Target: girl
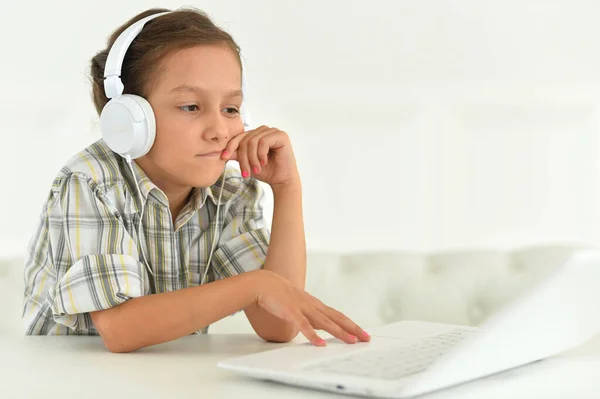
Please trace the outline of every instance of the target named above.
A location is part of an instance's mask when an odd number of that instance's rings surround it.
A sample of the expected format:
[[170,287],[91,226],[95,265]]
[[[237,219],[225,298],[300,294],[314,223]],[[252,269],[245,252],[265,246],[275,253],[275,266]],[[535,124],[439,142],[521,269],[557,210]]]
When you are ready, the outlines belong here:
[[[242,66],[238,47],[230,35],[219,28],[202,12],[189,7],[171,12],[165,9],[150,9],[132,18],[111,35],[106,48],[91,60],[93,102],[100,115],[108,100],[104,87],[104,71],[109,51],[119,35],[131,24],[152,14],[168,12],[148,21],[126,51],[121,73],[125,94],[135,94],[147,99],[155,115],[156,137],[148,153],[128,163],[101,139],[74,156],[57,174],[45,203],[38,228],[30,242],[26,261],[23,318],[27,334],[100,335],[108,351],[125,352],[172,340],[199,331],[206,333],[210,324],[243,309],[255,332],[265,341],[288,342],[300,332],[314,345],[326,345],[314,330],[323,329],[347,343],[370,340],[368,335],[344,315],[304,292],[306,255],[301,200],[301,184],[289,138],[285,131],[265,126],[245,132],[240,113],[242,101]],[[263,194],[257,180],[270,184],[274,197],[272,235],[265,225],[261,205]],[[238,160],[241,171],[226,165],[227,160]]]

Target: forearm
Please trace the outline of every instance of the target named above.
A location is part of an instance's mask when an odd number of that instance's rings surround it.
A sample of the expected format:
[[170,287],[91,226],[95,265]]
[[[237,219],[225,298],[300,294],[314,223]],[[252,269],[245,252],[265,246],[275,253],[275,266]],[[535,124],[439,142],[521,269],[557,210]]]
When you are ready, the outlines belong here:
[[274,196],[274,210],[268,254],[265,261],[264,269],[272,271],[284,277],[298,288],[304,290],[306,273],[306,249],[302,207],[302,192],[300,182],[296,185],[273,190]]
[[[264,269],[274,272],[285,278],[300,290],[305,290],[306,266],[306,248],[302,209],[302,194],[300,182],[296,185],[273,189],[274,197],[274,209],[270,240],[267,256],[264,265]],[[285,321],[260,308],[256,303],[246,308],[245,312],[256,333],[265,340],[277,342],[288,342],[298,334],[299,329],[290,322]]]
[[107,348],[112,352],[129,352],[140,348],[173,340],[187,335],[251,305],[255,298],[255,293],[251,287],[256,287],[257,273],[249,272],[207,284],[175,291],[133,298],[120,305],[110,309],[91,313],[91,317]]

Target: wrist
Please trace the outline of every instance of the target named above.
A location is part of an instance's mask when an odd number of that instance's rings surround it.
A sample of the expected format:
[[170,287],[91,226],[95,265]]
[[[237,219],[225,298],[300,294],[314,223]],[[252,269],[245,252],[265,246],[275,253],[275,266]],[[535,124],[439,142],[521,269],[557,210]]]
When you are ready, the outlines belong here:
[[271,185],[271,188],[273,192],[274,196],[279,195],[286,193],[302,193],[302,187],[301,182],[299,177],[296,179],[285,182]]
[[247,292],[251,295],[251,304],[257,303],[260,295],[264,289],[266,282],[268,271],[263,269],[259,269],[244,273],[247,277],[248,281],[247,288],[248,286]]

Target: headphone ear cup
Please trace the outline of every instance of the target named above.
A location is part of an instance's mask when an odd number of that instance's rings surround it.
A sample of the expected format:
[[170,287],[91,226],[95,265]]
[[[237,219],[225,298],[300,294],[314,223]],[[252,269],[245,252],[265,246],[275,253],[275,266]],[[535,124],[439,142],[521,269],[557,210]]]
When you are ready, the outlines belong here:
[[145,117],[144,130],[146,134],[139,136],[139,141],[136,146],[136,151],[131,154],[133,160],[145,155],[149,152],[153,145],[156,137],[156,119],[151,105],[145,98],[135,95],[131,95],[131,98],[137,102]]
[[129,94],[125,94],[110,100],[103,109],[100,116],[100,124],[102,137],[111,150],[124,157],[128,155],[133,159],[141,157],[150,151],[155,139],[156,133],[156,125],[155,116],[151,106],[147,100],[140,96]]

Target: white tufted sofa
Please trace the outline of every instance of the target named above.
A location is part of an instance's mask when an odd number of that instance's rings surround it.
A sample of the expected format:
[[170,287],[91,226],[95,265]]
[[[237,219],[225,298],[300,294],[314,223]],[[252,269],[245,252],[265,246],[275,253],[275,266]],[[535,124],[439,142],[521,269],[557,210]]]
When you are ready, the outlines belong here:
[[[307,291],[329,305],[343,312],[365,328],[405,319],[413,319],[471,325],[477,325],[513,298],[559,267],[576,251],[586,247],[573,245],[548,245],[518,249],[511,251],[473,250],[433,253],[403,252],[377,252],[356,254],[308,253]],[[14,258],[0,262],[0,299],[3,305],[0,309],[0,334],[22,334],[20,319],[22,292],[22,259]],[[210,333],[247,333],[253,331],[242,312],[211,325]]]

